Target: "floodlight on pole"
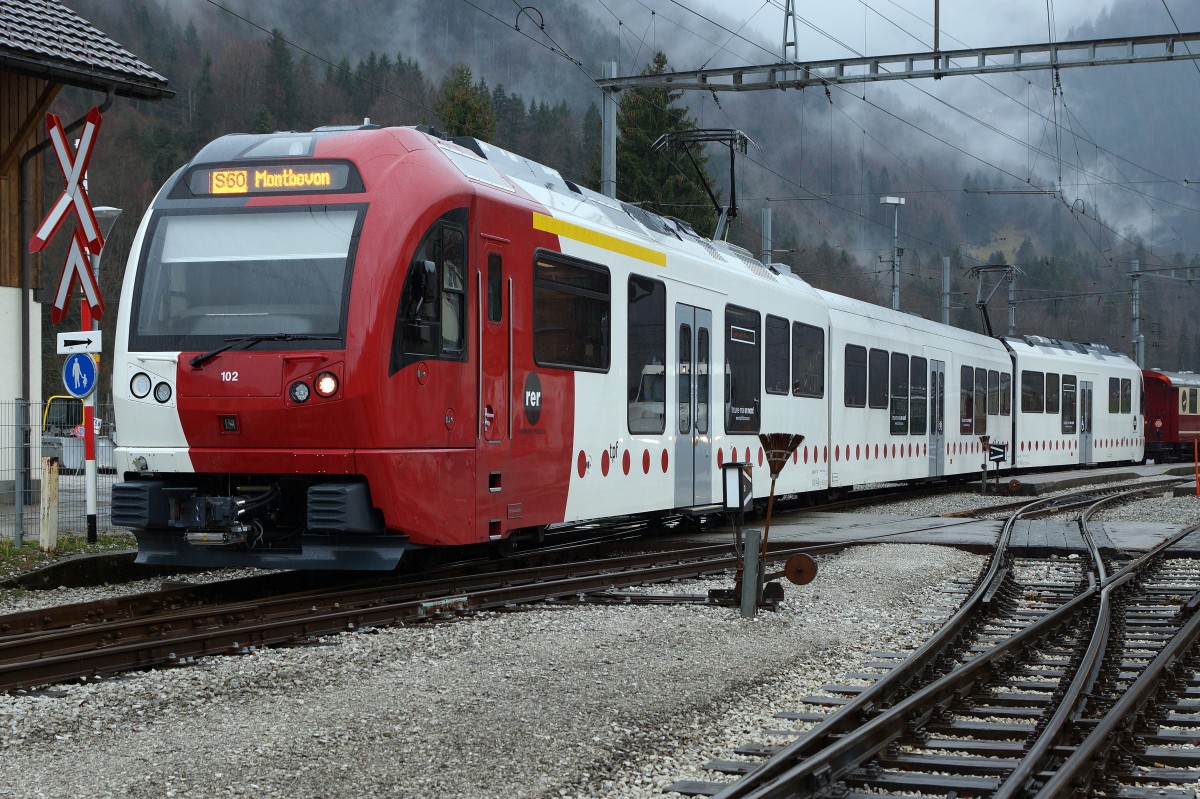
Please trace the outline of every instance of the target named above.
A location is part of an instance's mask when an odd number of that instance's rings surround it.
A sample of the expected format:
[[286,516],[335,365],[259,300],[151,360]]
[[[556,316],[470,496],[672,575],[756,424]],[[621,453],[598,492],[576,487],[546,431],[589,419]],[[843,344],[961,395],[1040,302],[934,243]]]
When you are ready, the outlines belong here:
[[892,264],[892,297],[891,308],[899,311],[900,301],[899,270],[899,259],[900,251],[898,247],[898,215],[899,207],[905,204],[905,197],[884,196],[880,200],[880,204],[890,205],[894,206],[894,238]]

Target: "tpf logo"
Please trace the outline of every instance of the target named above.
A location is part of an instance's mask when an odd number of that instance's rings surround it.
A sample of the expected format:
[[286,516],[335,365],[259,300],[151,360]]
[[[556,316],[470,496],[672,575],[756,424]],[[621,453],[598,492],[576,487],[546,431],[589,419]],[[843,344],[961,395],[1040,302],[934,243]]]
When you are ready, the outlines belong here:
[[530,425],[536,426],[540,418],[542,406],[542,389],[540,380],[536,374],[531,372],[528,375],[524,384],[524,410],[526,418]]

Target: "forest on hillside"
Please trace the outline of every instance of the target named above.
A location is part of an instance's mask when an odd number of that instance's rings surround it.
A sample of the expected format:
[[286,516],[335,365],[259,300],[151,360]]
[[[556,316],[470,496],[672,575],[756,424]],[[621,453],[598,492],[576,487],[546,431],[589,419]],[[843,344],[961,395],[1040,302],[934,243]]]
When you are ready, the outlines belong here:
[[[161,183],[209,141],[227,133],[299,130],[337,124],[428,125],[454,131],[465,108],[474,116],[463,130],[557,169],[568,179],[597,189],[601,95],[574,64],[562,57],[506,46],[505,31],[492,19],[456,2],[419,3],[423,13],[406,17],[409,40],[426,44],[406,51],[374,49],[381,38],[377,20],[410,5],[373,0],[350,4],[297,0],[283,5],[230,0],[222,5],[161,0],[66,0],[68,5],[169,79],[177,97],[157,104],[118,98],[105,116],[90,174],[92,201],[125,209],[107,244],[100,277],[110,310],[103,323],[111,338],[124,263],[139,220]],[[974,266],[1009,263],[1021,270],[1017,332],[1104,343],[1130,353],[1129,267],[1136,260],[1145,269],[1200,267],[1200,255],[1155,253],[1138,232],[1092,205],[991,191],[1009,177],[986,164],[931,155],[921,131],[941,122],[921,115],[883,139],[859,99],[827,91],[760,94],[736,126],[770,151],[751,148],[737,163],[739,215],[730,229],[729,240],[759,254],[761,210],[772,207],[773,260],[785,264],[814,285],[882,304],[890,302],[893,216],[879,196],[896,193],[908,199],[900,214],[902,309],[939,319],[942,259],[951,259],[953,324],[981,330]],[[1194,301],[1193,286],[1183,280],[1144,282],[1142,309],[1148,366],[1172,369],[1200,368],[1200,337],[1177,324]],[[631,126],[680,125],[732,127],[735,102],[676,94],[659,98],[672,112],[638,116],[626,112],[618,153],[635,152]],[[648,198],[656,184],[644,180],[657,166],[619,155],[618,196],[629,203],[652,199],[662,211],[690,219],[713,218],[704,194],[693,176],[676,195]],[[589,5],[572,0],[553,0],[540,6],[547,16],[570,14],[579,21],[558,43],[580,63],[601,63],[605,39]],[[62,94],[53,109],[65,120],[76,118],[101,99],[95,94],[71,89]],[[728,154],[710,145],[705,166],[728,198]],[[997,333],[1005,330],[1004,286],[988,307]],[[52,251],[44,260],[43,283],[54,283],[62,255]],[[56,166],[47,167],[47,196],[62,187]],[[671,42],[658,41],[671,70]],[[639,131],[651,142],[665,130]],[[996,277],[989,272],[983,293],[990,293]],[[653,53],[646,53],[642,68],[653,68]]]

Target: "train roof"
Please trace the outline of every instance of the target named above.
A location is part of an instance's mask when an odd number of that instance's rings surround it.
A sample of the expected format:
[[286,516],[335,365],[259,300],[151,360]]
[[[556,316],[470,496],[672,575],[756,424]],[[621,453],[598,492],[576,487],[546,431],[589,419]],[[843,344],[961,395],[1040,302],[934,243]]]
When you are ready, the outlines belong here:
[[1110,363],[1116,361],[1132,363],[1131,359],[1123,353],[1116,351],[1105,345],[1093,343],[1082,343],[1031,335],[1001,337],[1003,342],[1014,352],[1039,353],[1049,356],[1083,358],[1089,358],[1097,361]]
[[[466,137],[449,139],[451,144],[468,150],[485,160],[495,170],[539,202],[557,211],[575,216],[597,226],[604,227],[740,271],[747,272],[767,282],[783,284],[818,301],[818,291],[784,265],[763,263],[747,250],[735,244],[702,236],[683,220],[654,213],[635,205],[611,198],[563,178],[557,170],[477,139]],[[453,149],[443,148],[449,155]]]
[[973,344],[996,350],[1004,351],[1002,345],[993,338],[971,330],[949,326],[916,315],[848,297],[825,290],[816,291],[831,312],[840,312],[869,319],[874,322],[882,322],[918,331],[921,333]]
[[1166,382],[1172,387],[1177,388],[1195,388],[1200,387],[1200,374],[1191,371],[1171,372],[1154,369],[1147,369],[1142,371],[1146,377]]

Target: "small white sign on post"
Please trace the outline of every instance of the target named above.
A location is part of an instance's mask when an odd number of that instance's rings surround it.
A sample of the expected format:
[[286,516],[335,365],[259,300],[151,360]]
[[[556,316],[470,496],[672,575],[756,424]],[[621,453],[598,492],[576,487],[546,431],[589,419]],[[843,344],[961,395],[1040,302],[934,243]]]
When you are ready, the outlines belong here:
[[102,331],[98,330],[77,332],[61,332],[57,334],[57,354],[92,353],[102,353]]

